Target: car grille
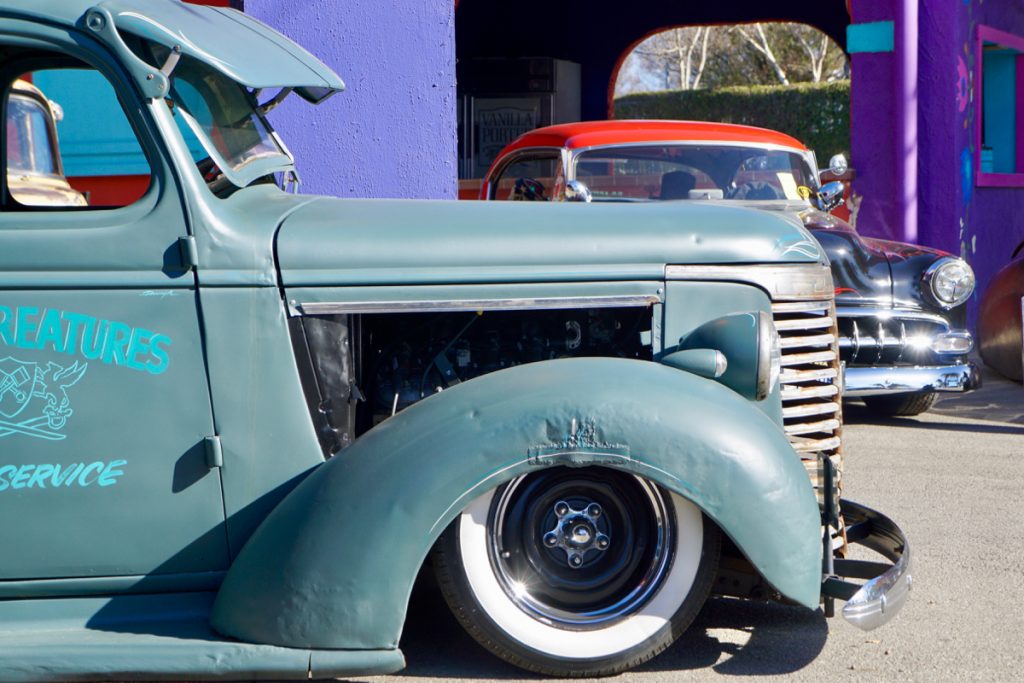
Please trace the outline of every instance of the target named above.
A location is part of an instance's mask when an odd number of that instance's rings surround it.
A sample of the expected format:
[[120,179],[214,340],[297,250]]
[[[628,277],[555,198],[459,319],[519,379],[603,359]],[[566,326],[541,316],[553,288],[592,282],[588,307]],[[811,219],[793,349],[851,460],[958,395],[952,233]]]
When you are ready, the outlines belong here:
[[937,362],[940,358],[928,347],[931,340],[950,329],[946,321],[936,316],[895,311],[863,311],[841,309],[838,313],[839,347],[842,361],[849,365],[916,365]]
[[830,299],[774,301],[772,305],[773,318],[781,340],[782,354],[781,397],[785,433],[804,463],[819,498],[819,503],[824,503],[824,470],[818,454],[830,459],[836,474],[834,496],[838,497],[840,490],[838,475],[842,470],[842,417],[841,396],[842,380],[834,302]]

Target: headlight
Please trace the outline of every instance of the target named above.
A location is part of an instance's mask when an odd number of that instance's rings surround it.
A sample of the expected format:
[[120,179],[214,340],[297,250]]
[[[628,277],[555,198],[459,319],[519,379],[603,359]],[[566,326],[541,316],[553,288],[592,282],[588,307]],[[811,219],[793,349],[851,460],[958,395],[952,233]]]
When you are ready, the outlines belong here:
[[781,373],[781,341],[770,314],[763,311],[727,315],[705,323],[681,339],[676,350],[659,359],[663,363],[706,377],[715,379],[748,399],[764,400],[778,384]]
[[975,285],[975,276],[970,266],[962,259],[950,257],[944,257],[937,261],[924,273],[923,278],[929,287],[931,294],[938,304],[945,308],[952,308],[963,304],[973,293]]

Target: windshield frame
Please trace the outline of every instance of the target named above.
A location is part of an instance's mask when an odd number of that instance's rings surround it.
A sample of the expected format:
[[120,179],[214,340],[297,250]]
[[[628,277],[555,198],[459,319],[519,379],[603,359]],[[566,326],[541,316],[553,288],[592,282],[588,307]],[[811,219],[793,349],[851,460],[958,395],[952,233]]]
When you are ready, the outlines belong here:
[[[799,155],[807,164],[810,171],[812,184],[809,189],[817,191],[820,185],[820,172],[817,167],[816,158],[812,150],[771,143],[762,143],[750,141],[727,141],[711,139],[687,139],[683,140],[665,139],[653,141],[622,142],[607,144],[600,144],[568,149],[569,158],[564,170],[566,181],[579,180],[576,173],[580,157],[588,152],[641,147],[692,147],[705,146],[745,148],[784,152]],[[788,198],[765,200],[739,200],[735,199],[713,200],[702,199],[677,201],[710,201],[753,202],[762,203],[767,201],[785,203],[799,202],[810,206],[811,202],[809,198],[792,199]],[[667,201],[658,199],[636,199],[627,201]],[[619,200],[605,200],[595,197],[594,202],[606,201],[614,202]]]

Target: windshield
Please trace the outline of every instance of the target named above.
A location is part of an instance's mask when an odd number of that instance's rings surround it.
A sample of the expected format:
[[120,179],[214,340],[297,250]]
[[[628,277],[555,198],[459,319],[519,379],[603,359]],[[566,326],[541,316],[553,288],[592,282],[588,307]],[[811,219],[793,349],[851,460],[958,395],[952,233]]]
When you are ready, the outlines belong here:
[[172,97],[175,103],[186,115],[185,120],[202,142],[217,164],[227,171],[237,171],[259,159],[286,157],[284,161],[290,164],[291,160],[287,153],[278,143],[266,122],[254,109],[255,98],[248,90],[199,61],[185,57],[173,71]]
[[577,155],[574,167],[576,179],[584,182],[591,191],[594,201],[637,201],[683,199],[772,200],[806,200],[815,184],[815,176],[805,155],[796,151],[706,143],[691,144],[635,145],[590,150]]
[[60,175],[49,124],[49,116],[40,102],[25,96],[14,94],[9,98],[6,119],[6,141],[9,173],[48,175]]

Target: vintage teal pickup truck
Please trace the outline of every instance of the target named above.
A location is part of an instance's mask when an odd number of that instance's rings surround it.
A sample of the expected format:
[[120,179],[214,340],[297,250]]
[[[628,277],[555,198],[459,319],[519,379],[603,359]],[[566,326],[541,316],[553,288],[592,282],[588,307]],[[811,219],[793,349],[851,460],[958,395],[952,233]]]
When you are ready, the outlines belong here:
[[[265,114],[290,93],[316,104],[344,87],[339,77],[301,48],[240,12],[156,0],[7,0],[0,9],[0,80],[5,108],[16,79],[30,77],[48,92],[64,70],[100,80],[116,97],[151,170],[146,193],[126,206],[28,206],[0,179],[0,680],[156,678],[303,679],[398,671],[405,663],[398,647],[414,578],[428,565],[467,631],[499,656],[536,672],[574,676],[616,673],[656,655],[686,628],[710,593],[781,601],[830,612],[837,597],[849,622],[872,629],[897,613],[910,588],[909,553],[903,532],[884,516],[841,498],[841,418],[832,279],[823,253],[794,216],[725,206],[591,206],[342,200],[289,193],[294,163]],[[879,561],[847,560],[850,543],[875,550]],[[190,155],[186,135],[200,139],[207,157]]]

